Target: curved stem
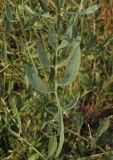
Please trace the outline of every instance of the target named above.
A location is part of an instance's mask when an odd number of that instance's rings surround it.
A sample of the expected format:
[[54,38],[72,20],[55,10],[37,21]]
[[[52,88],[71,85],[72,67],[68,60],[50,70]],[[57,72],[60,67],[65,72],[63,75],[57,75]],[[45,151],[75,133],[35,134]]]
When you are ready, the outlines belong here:
[[58,119],[59,133],[60,134],[59,137],[59,143],[56,154],[56,157],[58,157],[61,151],[64,141],[64,127],[63,118],[63,114],[62,105],[61,107],[58,95],[58,90],[57,75],[57,62],[58,50],[56,50],[55,59],[55,95],[56,103],[58,110]]

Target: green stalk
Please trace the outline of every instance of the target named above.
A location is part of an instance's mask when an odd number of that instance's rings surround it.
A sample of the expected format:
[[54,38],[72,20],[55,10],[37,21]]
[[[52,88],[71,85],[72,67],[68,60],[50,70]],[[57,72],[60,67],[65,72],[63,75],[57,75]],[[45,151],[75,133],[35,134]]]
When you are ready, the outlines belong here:
[[[61,107],[58,95],[58,91],[57,76],[57,65],[55,65],[55,95],[56,103],[58,110],[58,125],[60,129],[59,142],[58,148],[57,149],[56,156],[54,157],[58,157],[61,151],[64,141],[64,125],[63,118],[63,114],[62,105]],[[58,52],[56,50],[56,60],[55,64],[57,64],[57,56]]]
[[[59,134],[60,134],[59,137],[59,142],[55,157],[58,157],[62,149],[62,148],[64,141],[64,129],[63,114],[63,110],[61,105],[60,104],[59,98],[58,95],[58,90],[57,75],[57,62],[58,52],[57,47],[56,45],[55,60],[55,82],[54,80],[55,84],[54,83],[55,87],[55,95],[56,103],[58,111],[58,120]],[[57,0],[57,4],[56,15],[57,19],[56,28],[57,26],[56,31],[58,35],[57,40],[59,39],[59,35],[60,19],[60,8],[58,0]]]
[[29,142],[24,138],[20,136],[20,135],[13,131],[14,130],[9,129],[9,132],[15,137],[19,139],[17,140],[19,140],[27,145],[33,149],[31,150],[33,150],[42,158],[44,158],[43,154],[39,151]]

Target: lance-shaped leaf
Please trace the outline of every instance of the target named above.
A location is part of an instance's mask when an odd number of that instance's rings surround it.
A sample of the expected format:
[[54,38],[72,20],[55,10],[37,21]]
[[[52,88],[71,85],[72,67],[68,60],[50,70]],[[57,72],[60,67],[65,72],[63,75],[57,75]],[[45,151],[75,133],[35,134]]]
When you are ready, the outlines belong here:
[[43,11],[45,12],[49,12],[50,10],[46,4],[44,0],[38,0]]
[[45,85],[40,78],[36,73],[36,72],[32,70],[32,68],[28,65],[26,65],[25,68],[28,79],[30,82],[33,88],[37,91],[44,93],[54,93],[54,90],[52,89],[48,89],[46,85],[45,87]]
[[9,99],[9,103],[12,109],[12,111],[17,121],[19,130],[19,135],[21,133],[22,129],[21,121],[17,107],[16,103],[16,99],[12,96],[12,98],[10,95]]
[[72,41],[73,35],[73,28],[74,22],[73,21],[73,17],[71,17],[70,21],[67,28],[66,33],[64,38],[58,47],[57,50],[58,52],[61,48],[62,49],[68,46],[69,42]]
[[92,5],[90,6],[86,9],[80,12],[80,15],[87,15],[93,13],[99,9],[101,7],[98,5]]
[[79,99],[80,95],[80,93],[78,93],[72,101],[67,105],[65,105],[67,106],[62,109],[65,111],[69,110],[75,107]]
[[37,153],[36,153],[32,155],[27,159],[30,160],[37,160],[39,158],[39,154]]
[[62,149],[64,141],[64,126],[63,117],[63,113],[61,108],[59,108],[58,115],[58,120],[59,134],[59,142],[58,146],[55,157],[58,157]]
[[80,131],[82,127],[84,120],[84,119],[81,113],[78,112],[76,116],[76,120],[77,124],[76,123],[77,127],[77,131],[79,135],[80,133]]
[[62,60],[57,62],[56,67],[57,65],[57,68],[64,66],[68,63],[73,53],[74,48],[78,47],[80,45],[81,37],[78,36],[76,39],[75,38],[71,45],[69,49],[67,50],[66,55],[68,55],[68,57],[62,61]]
[[108,117],[109,118],[105,118],[103,122],[99,125],[98,130],[97,128],[96,139],[97,139],[109,128],[110,122],[110,118]]
[[44,48],[41,42],[39,40],[37,43],[37,47],[39,58],[41,63],[49,67],[54,67],[54,66],[48,59]]
[[54,48],[55,50],[54,38],[53,33],[51,27],[48,32],[48,39],[49,43],[53,50]]
[[74,41],[76,42],[72,45],[72,49],[70,54],[71,56],[69,61],[66,67],[66,72],[63,79],[58,85],[60,86],[64,86],[70,83],[75,80],[76,77],[79,71],[80,64],[81,60],[81,56],[80,47],[77,45],[75,44],[78,42]]
[[57,147],[57,136],[55,135],[53,136],[51,136],[49,140],[48,151],[48,158],[52,156],[54,153]]

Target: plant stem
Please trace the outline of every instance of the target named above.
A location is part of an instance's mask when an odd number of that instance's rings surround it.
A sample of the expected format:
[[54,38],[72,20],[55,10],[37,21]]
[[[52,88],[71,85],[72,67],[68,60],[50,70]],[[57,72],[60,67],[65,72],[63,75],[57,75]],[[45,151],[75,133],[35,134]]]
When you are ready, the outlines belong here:
[[56,103],[58,111],[58,122],[59,138],[59,142],[55,157],[58,157],[61,151],[64,141],[64,125],[63,118],[63,114],[62,105],[61,107],[58,95],[58,90],[57,75],[57,64],[58,50],[57,51],[59,37],[59,33],[60,19],[60,8],[58,0],[57,2],[57,6],[56,11],[57,21],[56,25],[57,29],[56,27],[57,37],[57,44],[55,54],[55,82],[54,80],[55,84],[54,82],[55,88],[55,95]]
[[57,58],[58,52],[56,49],[55,62],[55,95],[56,103],[58,110],[58,123],[60,135],[59,136],[59,143],[58,148],[56,153],[56,157],[58,157],[61,151],[64,141],[64,129],[63,116],[62,105],[61,107],[58,95],[58,91],[57,76],[57,64],[56,66],[57,62]]
[[38,154],[41,158],[45,158],[44,157],[35,147],[24,138],[22,137],[18,134],[10,129],[9,130],[9,131],[13,136],[17,138],[22,142],[23,142],[33,149],[37,154],[38,152]]

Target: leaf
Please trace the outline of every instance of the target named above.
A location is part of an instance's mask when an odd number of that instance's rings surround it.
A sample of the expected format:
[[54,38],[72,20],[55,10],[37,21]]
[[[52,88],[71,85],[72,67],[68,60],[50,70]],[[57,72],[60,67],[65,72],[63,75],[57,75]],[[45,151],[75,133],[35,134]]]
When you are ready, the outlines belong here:
[[67,46],[69,42],[70,41],[68,41],[64,39],[58,47],[57,50],[58,51],[63,48]]
[[46,54],[43,46],[39,40],[37,43],[37,46],[39,58],[41,63],[49,67],[54,67],[54,65],[50,62],[49,61]]
[[90,6],[86,9],[80,12],[80,15],[87,15],[93,13],[99,9],[101,7],[98,5],[92,5]]
[[45,12],[49,12],[50,10],[44,1],[45,0],[38,0],[43,11]]
[[[67,61],[68,63],[73,53],[73,49],[79,46],[80,44],[81,37],[80,39],[79,35],[76,39],[75,38],[73,42],[72,42],[70,47],[67,51],[66,55],[68,55],[68,56],[65,60],[64,58],[62,62],[62,60],[58,61],[56,65],[57,67],[58,68],[66,65],[67,63]],[[76,45],[75,43],[76,40]]]
[[97,140],[109,127],[110,123],[110,118],[108,117],[109,118],[105,118],[101,124],[99,126],[97,130],[96,136]]
[[8,21],[11,22],[13,21],[13,18],[12,11],[9,5],[6,5],[6,16]]
[[20,134],[22,130],[21,121],[17,107],[16,103],[16,99],[12,96],[10,96],[9,99],[9,103],[12,109],[12,111],[17,121],[19,130],[19,132]]
[[34,12],[28,5],[24,5],[25,10],[30,14],[33,15],[35,14],[35,10]]
[[59,143],[55,157],[58,157],[62,149],[64,141],[64,129],[63,116],[62,110],[63,109],[59,108],[58,115],[58,120],[59,132],[60,136],[59,134]]
[[38,160],[39,156],[40,155],[36,153],[34,154],[27,159],[29,160]]
[[[80,47],[78,45],[78,41],[77,43],[76,39],[72,45],[72,49],[70,53],[69,53],[71,56],[69,61],[66,67],[66,72],[63,79],[58,85],[60,86],[64,86],[70,83],[75,80],[76,77],[79,71],[80,64],[81,60],[81,56]],[[79,43],[80,45],[80,42]]]
[[66,108],[65,106],[63,110],[66,111],[71,109],[74,108],[78,101],[80,96],[80,93],[78,93],[72,101],[67,105],[66,104]]
[[6,24],[7,30],[10,31],[14,30],[13,25],[13,16],[12,11],[9,5],[6,5],[6,15],[7,19]]
[[48,32],[48,38],[50,45],[52,48],[53,49],[55,49],[54,42],[53,33],[51,27]]
[[73,37],[73,31],[74,21],[73,23],[74,19],[72,16],[69,22],[68,29],[67,27],[65,38],[72,39]]
[[66,48],[64,47],[68,46],[69,42],[72,41],[73,36],[72,38],[73,34],[73,24],[74,26],[73,20],[73,16],[70,20],[69,24],[67,28],[66,33],[64,38],[58,47],[57,50],[58,51],[61,49]]
[[49,140],[48,151],[48,158],[52,156],[54,153],[57,147],[57,139],[56,135],[52,136],[51,136]]
[[26,64],[25,69],[28,79],[30,82],[33,88],[37,91],[44,93],[54,93],[54,90],[50,89],[47,88],[40,78],[32,69],[28,64],[27,66]]
[[77,131],[80,135],[80,131],[82,127],[84,120],[84,119],[81,113],[78,112],[76,116],[77,126]]

